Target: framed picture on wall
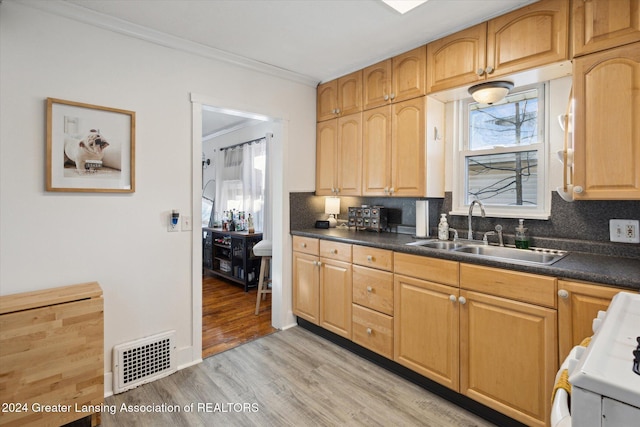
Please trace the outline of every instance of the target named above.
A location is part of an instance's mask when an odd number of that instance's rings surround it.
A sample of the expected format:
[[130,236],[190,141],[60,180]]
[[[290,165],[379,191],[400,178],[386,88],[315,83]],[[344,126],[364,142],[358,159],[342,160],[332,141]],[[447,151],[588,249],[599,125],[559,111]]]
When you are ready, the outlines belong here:
[[135,191],[135,112],[118,109],[51,98],[47,98],[47,128],[46,187],[47,191],[77,192],[114,192],[131,193]]

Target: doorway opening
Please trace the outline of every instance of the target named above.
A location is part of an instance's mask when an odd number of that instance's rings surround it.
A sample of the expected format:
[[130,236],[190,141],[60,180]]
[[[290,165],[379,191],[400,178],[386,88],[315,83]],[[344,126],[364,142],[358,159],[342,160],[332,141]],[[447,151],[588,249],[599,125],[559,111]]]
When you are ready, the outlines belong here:
[[[271,296],[261,303],[259,316],[254,314],[258,287],[242,288],[236,280],[214,272],[213,268],[216,259],[207,260],[207,256],[212,256],[205,246],[203,250],[202,287],[202,359],[274,332]],[[205,225],[205,216],[203,212],[203,226],[220,232],[222,213],[235,201],[229,201],[229,192],[223,169],[225,165],[225,149],[232,146],[237,146],[247,142],[266,138],[268,146],[281,134],[282,125],[275,119],[263,115],[224,108],[215,107],[204,104],[201,106],[202,154],[202,178],[201,182],[203,207],[211,209]],[[267,172],[264,182],[266,189],[264,196],[264,223],[255,232],[262,232],[263,238],[271,235],[271,216],[267,213],[270,203],[270,178]],[[270,165],[269,148],[267,147],[265,163]],[[250,213],[251,207],[245,207]]]

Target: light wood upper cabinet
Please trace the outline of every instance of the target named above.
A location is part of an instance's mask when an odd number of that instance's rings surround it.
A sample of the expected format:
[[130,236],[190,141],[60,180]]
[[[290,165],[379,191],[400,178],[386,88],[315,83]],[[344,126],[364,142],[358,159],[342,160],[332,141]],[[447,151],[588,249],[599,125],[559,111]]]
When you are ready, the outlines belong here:
[[425,97],[415,99],[363,112],[363,171],[362,194],[369,196],[377,195],[384,196],[424,196],[426,183],[425,124]]
[[353,73],[319,85],[317,89],[317,121],[322,121],[359,112],[362,111],[362,69]]
[[429,93],[477,82],[485,78],[484,70],[486,66],[486,46],[487,24],[483,23],[427,44],[428,67],[427,72],[427,89]]
[[573,55],[578,56],[620,46],[626,44],[640,41],[640,0],[582,0],[572,2],[573,11],[572,15],[573,21]]
[[623,289],[599,285],[560,280],[558,284],[558,326],[559,348],[559,363],[565,360],[573,347],[580,344],[584,339],[593,335],[592,323],[600,310],[606,311],[612,298]]
[[569,59],[568,52],[569,4],[568,0],[543,0],[443,38],[427,44],[427,94],[455,87],[471,84],[504,75]]
[[402,101],[425,95],[426,91],[426,82],[425,78],[426,66],[426,50],[425,45],[405,53],[365,68],[363,73],[363,109],[367,110],[388,104]]
[[317,123],[316,158],[316,195],[361,195],[362,165],[362,112],[335,119]]
[[576,58],[573,67],[574,101],[574,198],[586,200],[640,200],[640,113],[640,42]]
[[486,71],[489,77],[504,75],[569,59],[568,50],[569,6],[569,0],[542,0],[533,4],[487,21],[487,67],[493,67],[493,72]]
[[558,365],[557,356],[557,315],[555,310],[472,291],[460,290],[460,393],[515,419],[529,426],[549,426],[551,402],[551,393]]

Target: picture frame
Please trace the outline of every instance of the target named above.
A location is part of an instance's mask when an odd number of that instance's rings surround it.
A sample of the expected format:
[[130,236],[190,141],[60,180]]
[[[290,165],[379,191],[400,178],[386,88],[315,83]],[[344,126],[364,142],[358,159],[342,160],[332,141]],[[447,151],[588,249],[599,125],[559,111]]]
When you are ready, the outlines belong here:
[[46,190],[56,192],[94,192],[133,193],[135,189],[135,112],[126,110],[52,98],[47,98]]

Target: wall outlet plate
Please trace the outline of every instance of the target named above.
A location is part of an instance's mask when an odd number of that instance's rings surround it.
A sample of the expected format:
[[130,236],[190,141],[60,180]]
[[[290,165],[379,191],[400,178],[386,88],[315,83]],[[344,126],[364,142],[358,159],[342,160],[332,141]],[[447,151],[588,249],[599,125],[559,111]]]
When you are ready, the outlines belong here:
[[635,243],[640,243],[640,220],[612,219],[610,221],[610,241],[614,242]]

